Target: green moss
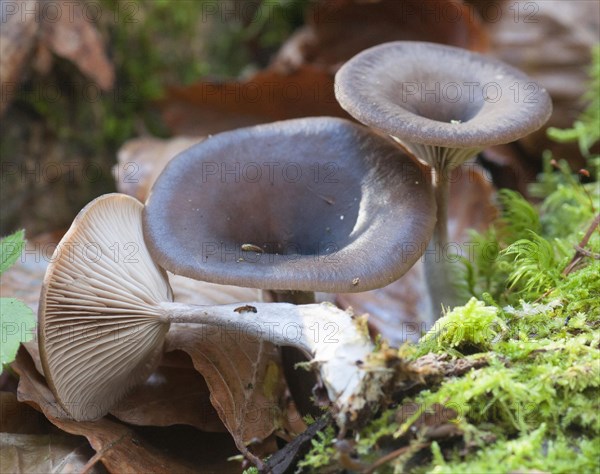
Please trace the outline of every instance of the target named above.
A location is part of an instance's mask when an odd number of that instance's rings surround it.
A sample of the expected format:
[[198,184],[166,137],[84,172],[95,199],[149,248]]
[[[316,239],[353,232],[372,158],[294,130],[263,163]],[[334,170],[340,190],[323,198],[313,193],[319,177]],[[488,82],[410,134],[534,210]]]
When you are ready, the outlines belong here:
[[579,312],[586,314],[587,322],[597,328],[600,321],[600,277],[600,264],[595,261],[590,261],[587,265],[572,273],[565,280],[564,279],[552,295],[564,302],[564,314],[576,317]]
[[514,295],[530,300],[534,300],[546,291],[556,286],[560,279],[561,264],[566,263],[565,254],[559,254],[559,246],[553,244],[548,240],[538,235],[532,231],[529,238],[521,239],[508,246],[501,254],[509,259],[504,264],[510,266],[511,270],[508,275],[507,282]]
[[433,327],[421,340],[419,346],[420,350],[419,354],[442,351],[459,354],[461,349],[466,348],[471,351],[475,350],[480,352],[490,349],[492,342],[504,329],[504,323],[497,317],[498,309],[494,306],[488,306],[472,297],[466,305],[454,308],[437,321]]
[[595,472],[598,466],[596,460],[600,439],[596,437],[592,438],[579,437],[570,439],[563,436],[555,438],[548,438],[546,425],[542,424],[539,428],[526,435],[513,440],[502,439],[487,449],[481,451],[467,461],[461,461],[458,455],[454,455],[452,462],[446,462],[438,449],[431,466],[420,472],[429,472],[433,474],[448,474],[483,473],[541,471],[556,473]]
[[373,453],[373,447],[378,445],[380,440],[393,435],[399,428],[399,426],[396,420],[396,409],[388,409],[361,431],[360,436],[356,444],[356,450],[359,455],[364,457]]
[[335,434],[333,427],[329,426],[323,431],[318,432],[315,437],[311,441],[311,449],[304,459],[298,463],[299,470],[309,472],[314,472],[314,470],[322,469],[327,467],[334,463],[337,451],[334,446]]

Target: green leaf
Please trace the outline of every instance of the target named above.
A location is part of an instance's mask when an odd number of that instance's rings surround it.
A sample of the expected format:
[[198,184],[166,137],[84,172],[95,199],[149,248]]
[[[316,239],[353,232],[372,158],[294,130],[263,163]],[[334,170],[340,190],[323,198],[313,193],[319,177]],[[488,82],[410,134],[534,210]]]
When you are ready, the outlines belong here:
[[0,361],[2,365],[8,364],[14,360],[20,343],[28,341],[32,339],[35,333],[36,323],[36,319],[32,310],[24,303],[14,298],[0,298]]
[[0,242],[0,274],[1,274],[13,265],[21,254],[25,244],[24,235],[24,230],[20,230],[4,238]]

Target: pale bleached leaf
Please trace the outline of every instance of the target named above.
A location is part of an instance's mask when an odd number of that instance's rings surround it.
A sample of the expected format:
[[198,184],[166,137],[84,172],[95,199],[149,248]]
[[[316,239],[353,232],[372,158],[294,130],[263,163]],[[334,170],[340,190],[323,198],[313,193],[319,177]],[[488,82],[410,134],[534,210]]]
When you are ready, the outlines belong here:
[[[84,438],[62,434],[24,434],[0,433],[0,464],[3,473],[20,474],[40,473],[55,474],[75,474],[81,472],[86,464],[92,456],[93,452]],[[87,473],[96,474],[105,471],[99,466],[93,466]]]
[[118,152],[117,163],[113,168],[113,173],[118,191],[135,197],[141,201],[145,201],[154,182],[169,161],[182,151],[203,140],[203,137],[177,137],[170,139],[162,139],[151,137],[144,137],[129,140],[122,145]]

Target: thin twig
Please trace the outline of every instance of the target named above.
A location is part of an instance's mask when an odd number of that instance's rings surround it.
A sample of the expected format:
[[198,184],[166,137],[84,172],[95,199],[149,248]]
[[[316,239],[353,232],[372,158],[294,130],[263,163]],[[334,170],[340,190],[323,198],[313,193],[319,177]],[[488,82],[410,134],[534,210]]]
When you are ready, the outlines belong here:
[[598,260],[600,260],[600,255],[599,253],[595,253],[588,250],[579,246],[580,245],[575,245],[574,248],[579,252],[585,256]]
[[575,254],[569,263],[565,268],[562,273],[563,276],[566,276],[573,271],[576,266],[583,258],[586,254],[579,249],[583,249],[588,243],[594,231],[600,224],[600,212],[595,218],[585,234],[578,246],[576,246],[576,252]]
[[414,446],[408,445],[391,452],[384,456],[380,458],[363,471],[362,474],[372,474],[376,469],[411,450],[418,450],[422,449],[431,445],[431,442],[427,442],[419,445]]

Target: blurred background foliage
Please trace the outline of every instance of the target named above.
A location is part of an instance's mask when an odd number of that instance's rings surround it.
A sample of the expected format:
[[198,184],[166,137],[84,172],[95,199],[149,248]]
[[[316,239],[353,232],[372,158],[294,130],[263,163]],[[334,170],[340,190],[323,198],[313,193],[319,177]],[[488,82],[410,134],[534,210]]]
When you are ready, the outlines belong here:
[[[34,67],[24,78],[11,105],[5,114],[0,135],[0,154],[6,171],[0,196],[3,205],[0,211],[0,235],[5,235],[19,227],[26,227],[30,235],[68,226],[74,214],[94,196],[115,190],[111,169],[118,149],[129,138],[139,135],[168,136],[169,132],[162,122],[157,104],[169,86],[189,84],[202,78],[222,80],[247,75],[266,66],[272,55],[301,23],[309,0],[226,1],[202,0],[136,0],[130,1],[100,0],[101,14],[96,24],[115,69],[115,83],[112,90],[102,91],[71,62],[57,56],[52,56],[52,67],[42,73]],[[70,179],[67,186],[59,186],[55,181]],[[74,173],[63,173],[70,166]]]

